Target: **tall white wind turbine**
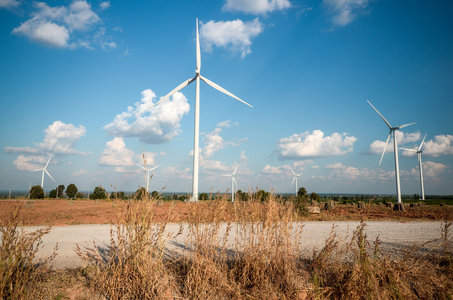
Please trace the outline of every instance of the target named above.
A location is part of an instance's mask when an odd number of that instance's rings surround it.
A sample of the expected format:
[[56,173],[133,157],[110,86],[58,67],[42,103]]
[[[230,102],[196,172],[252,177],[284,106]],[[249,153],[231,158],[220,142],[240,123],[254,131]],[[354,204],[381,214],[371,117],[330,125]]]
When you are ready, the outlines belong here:
[[136,164],[140,167],[146,171],[146,181],[145,179],[146,185],[146,192],[149,192],[150,175],[150,172],[159,167],[161,165],[156,166],[152,168],[149,168],[149,169],[144,166],[141,166],[140,164]]
[[396,127],[392,127],[390,124],[380,112],[372,105],[370,101],[366,100],[371,106],[379,115],[389,128],[390,130],[381,158],[379,165],[381,164],[383,158],[387,148],[390,137],[393,134],[394,157],[395,167],[396,189],[397,191],[397,202],[401,204],[401,192],[400,183],[399,170],[398,153],[398,149],[396,135],[396,130],[398,130],[411,125],[416,124],[416,122],[408,124],[402,125]]
[[234,202],[234,198],[235,190],[234,185],[238,186],[238,185],[234,177],[235,174],[238,168],[237,166],[231,175],[224,175],[222,176],[227,176],[232,178],[232,182],[231,183],[232,185],[231,190],[232,196],[231,201]]
[[194,81],[196,81],[195,115],[194,136],[194,145],[193,168],[193,184],[192,197],[191,201],[198,202],[198,190],[199,156],[199,120],[200,114],[199,110],[200,94],[200,79],[210,86],[227,95],[251,107],[254,107],[218,85],[204,77],[200,74],[201,66],[201,58],[199,38],[198,27],[198,19],[196,19],[196,65],[195,76],[192,78],[183,82],[173,90],[165,96],[160,99],[155,105],[156,105],[160,102],[165,100],[188,85]]
[[426,137],[426,133],[422,141],[417,150],[413,149],[404,148],[400,148],[407,151],[412,151],[417,153],[419,165],[420,180],[421,190],[421,196],[423,201],[425,200],[424,189],[423,175],[422,164],[421,153],[422,155],[423,151],[422,149],[424,141]]
[[291,170],[293,174],[293,180],[291,185],[293,185],[295,181],[296,185],[295,186],[296,190],[295,195],[297,196],[298,191],[298,187],[297,178],[303,174],[296,174],[292,168],[290,167]]
[[32,170],[32,172],[37,171],[42,171],[42,177],[41,186],[43,189],[44,191],[43,183],[44,185],[44,175],[45,177],[44,173],[46,173],[55,183],[55,181],[48,171],[47,172],[47,167],[53,155],[52,153],[48,160],[46,164],[43,168],[34,170]]

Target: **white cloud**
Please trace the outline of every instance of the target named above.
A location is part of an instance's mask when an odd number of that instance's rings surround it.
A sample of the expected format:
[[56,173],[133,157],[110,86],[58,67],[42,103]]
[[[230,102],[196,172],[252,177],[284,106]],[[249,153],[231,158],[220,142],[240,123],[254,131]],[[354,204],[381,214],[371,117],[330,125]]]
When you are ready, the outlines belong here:
[[41,154],[47,153],[62,154],[85,154],[84,152],[74,149],[75,144],[81,137],[85,135],[86,131],[85,127],[81,125],[77,127],[72,124],[66,124],[60,121],[56,121],[44,130],[45,134],[44,141],[41,143],[36,143],[33,148],[27,146],[25,147],[5,147],[5,152],[12,153]]
[[261,172],[261,173],[266,174],[281,174],[282,172],[281,168],[279,167],[275,167],[268,165],[266,165]]
[[225,48],[235,54],[240,54],[242,58],[251,53],[251,46],[252,44],[251,39],[259,35],[263,30],[263,25],[257,18],[252,21],[244,22],[238,19],[233,21],[222,21],[216,22],[212,20],[201,26],[200,35],[205,50],[211,53],[213,46]]
[[17,34],[18,33],[22,34],[26,36],[30,39],[44,45],[52,47],[56,47],[60,48],[68,46],[69,34],[68,29],[64,27],[51,22],[47,22],[41,19],[34,18],[29,20],[13,30],[12,32]]
[[133,158],[135,157],[135,153],[131,150],[126,148],[123,138],[115,137],[113,140],[106,143],[106,147],[103,152],[99,160],[99,164],[103,165],[120,166],[130,166],[135,165]]
[[91,44],[99,44],[104,49],[111,49],[116,47],[116,43],[110,41],[110,37],[105,34],[105,28],[99,27],[102,23],[100,17],[91,9],[91,5],[84,1],[73,1],[68,7],[64,6],[58,6],[52,7],[43,2],[34,2],[33,5],[35,9],[31,14],[32,18],[13,29],[12,33],[21,34],[27,37],[31,40],[50,47],[65,48],[73,49],[79,47],[92,48]]
[[142,98],[140,102],[135,103],[135,107],[128,106],[127,111],[117,115],[112,123],[107,124],[104,128],[108,134],[125,137],[130,136],[139,137],[140,141],[147,143],[157,144],[170,141],[180,133],[180,122],[184,114],[189,112],[190,107],[184,95],[178,92],[171,97],[171,99],[164,101],[155,106],[153,101],[156,96],[150,88],[142,92]]
[[345,26],[350,23],[360,15],[366,13],[369,2],[369,0],[323,0],[322,5],[326,8],[328,13],[332,16],[331,21],[335,26]]
[[[421,135],[419,132],[413,133],[405,133],[400,131],[396,131],[396,133],[397,141],[398,145],[404,145],[410,143],[416,142],[420,139]],[[374,154],[382,154],[383,151],[385,146],[385,141],[375,140],[370,146],[369,153]],[[389,140],[386,152],[393,152],[393,138],[392,136]]]
[[[158,154],[159,153],[146,152],[146,151],[144,152],[136,155],[136,162],[137,160],[140,165],[146,165],[147,169],[148,168],[155,166],[156,164],[155,158]],[[164,153],[163,155],[165,155]],[[162,153],[161,154],[162,156]]]
[[394,178],[394,171],[385,171],[380,169],[376,170],[370,170],[366,168],[361,169],[351,166],[347,166],[339,162],[331,164],[327,165],[324,168],[328,170],[332,170],[330,174],[327,177],[327,179],[332,180],[350,181],[353,180],[372,180],[370,181],[379,180],[388,180]]
[[291,3],[287,0],[227,0],[222,10],[231,11],[236,11],[253,14],[266,14],[266,13],[278,10],[283,10],[291,7]]
[[38,156],[29,156],[19,155],[18,157],[13,163],[16,167],[19,170],[26,171],[30,171],[40,169],[44,167],[47,162],[49,158],[50,157]]
[[100,6],[100,8],[104,10],[105,9],[109,8],[110,6],[110,1],[103,1],[105,2],[101,2],[99,6]]
[[[423,162],[423,175],[424,179],[429,179],[436,180],[440,179],[440,175],[446,171],[449,167],[445,164],[428,161],[424,161],[426,162]],[[418,167],[415,168],[415,167],[407,171],[405,170],[402,171],[402,176],[406,177],[410,177],[414,179],[416,178],[418,179],[420,175]]]
[[20,1],[12,0],[0,0],[0,8],[3,8],[10,9],[18,7],[20,5]]
[[88,171],[84,169],[81,169],[77,171],[72,174],[72,176],[77,176],[88,175],[89,173]]
[[293,135],[287,138],[281,138],[277,143],[277,149],[273,152],[281,159],[296,159],[301,158],[335,156],[344,155],[349,152],[353,152],[353,144],[358,139],[345,133],[334,133],[330,136],[326,136],[321,130],[313,130],[312,134],[308,132]]
[[423,148],[424,152],[423,154],[431,156],[436,157],[443,155],[453,155],[453,135],[438,135],[434,137],[434,140],[425,141]]

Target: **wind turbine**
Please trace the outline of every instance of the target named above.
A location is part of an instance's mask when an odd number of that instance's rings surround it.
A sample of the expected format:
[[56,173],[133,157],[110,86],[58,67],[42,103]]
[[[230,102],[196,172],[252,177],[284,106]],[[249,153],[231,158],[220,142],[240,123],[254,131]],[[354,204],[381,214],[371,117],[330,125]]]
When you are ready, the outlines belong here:
[[149,169],[144,166],[139,165],[141,164],[136,164],[140,167],[146,171],[146,192],[149,192],[150,173],[152,171],[160,166],[160,165],[157,166]]
[[43,189],[44,190],[43,186],[44,180],[44,173],[46,173],[55,183],[55,181],[48,171],[46,170],[48,169],[46,169],[53,155],[52,153],[50,157],[49,158],[49,159],[44,167],[40,169],[32,170],[32,172],[38,171],[42,171],[42,179],[41,186]]
[[234,202],[234,195],[235,191],[234,186],[236,183],[236,187],[238,185],[234,177],[235,174],[238,168],[238,166],[237,166],[233,173],[230,175],[224,175],[222,176],[227,176],[232,178],[232,186],[231,190],[232,196],[232,200],[230,201]]
[[396,189],[397,191],[397,202],[401,204],[401,192],[400,183],[399,170],[398,153],[398,149],[396,135],[396,130],[398,130],[411,125],[416,124],[416,122],[398,126],[393,128],[390,124],[380,112],[367,100],[367,101],[371,106],[379,115],[389,128],[390,130],[381,158],[379,165],[381,165],[382,160],[384,156],[390,137],[393,134],[394,158],[395,164]]
[[157,102],[154,104],[156,105],[160,102],[165,100],[188,85],[196,80],[195,116],[194,133],[194,145],[193,168],[193,184],[192,197],[191,201],[198,202],[198,184],[199,162],[199,119],[200,115],[199,111],[200,93],[200,79],[212,87],[225,94],[251,107],[254,107],[249,104],[213,82],[204,77],[200,74],[201,66],[201,58],[199,38],[198,29],[198,19],[196,19],[196,65],[195,76],[190,79],[185,81],[178,86],[165,96],[163,97]]
[[297,197],[298,189],[297,178],[303,174],[296,174],[292,168],[290,167],[291,170],[293,174],[293,180],[291,186],[295,183],[294,182],[296,183],[296,195]]
[[425,200],[424,193],[424,186],[423,177],[422,162],[421,155],[423,152],[423,150],[421,150],[423,146],[424,141],[426,137],[426,133],[422,141],[417,150],[413,149],[404,148],[400,148],[407,151],[412,151],[417,153],[419,165],[420,180],[421,190],[421,196],[423,201]]

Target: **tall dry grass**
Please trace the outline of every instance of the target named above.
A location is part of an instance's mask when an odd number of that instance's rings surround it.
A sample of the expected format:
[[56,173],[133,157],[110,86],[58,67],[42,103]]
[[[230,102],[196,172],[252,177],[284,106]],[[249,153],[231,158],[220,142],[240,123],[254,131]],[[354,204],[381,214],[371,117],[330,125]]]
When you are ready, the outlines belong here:
[[50,232],[50,227],[39,229],[29,233],[19,228],[19,217],[23,204],[17,205],[11,216],[0,215],[0,233],[1,237],[0,252],[0,299],[40,299],[45,293],[41,284],[49,271],[48,263],[55,258],[58,245],[55,247],[52,255],[43,259],[37,260],[37,253],[42,245],[42,237]]

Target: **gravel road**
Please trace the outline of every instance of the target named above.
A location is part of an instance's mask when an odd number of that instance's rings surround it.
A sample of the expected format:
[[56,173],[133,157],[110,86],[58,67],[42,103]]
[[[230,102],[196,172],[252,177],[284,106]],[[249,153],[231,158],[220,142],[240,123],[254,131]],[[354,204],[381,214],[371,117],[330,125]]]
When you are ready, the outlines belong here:
[[[43,237],[43,247],[38,253],[38,257],[48,257],[57,243],[58,243],[57,257],[52,261],[52,266],[57,269],[66,268],[72,268],[83,265],[82,260],[76,255],[75,251],[76,245],[92,247],[94,241],[98,247],[108,247],[110,240],[110,225],[74,225],[70,226],[58,226],[52,227],[51,232]],[[397,250],[403,247],[413,245],[414,243],[419,244],[439,238],[441,222],[439,221],[432,222],[418,221],[405,222],[387,221],[368,221],[366,228],[366,232],[369,240],[373,242],[378,235],[384,248]],[[330,233],[334,224],[335,226],[335,232],[340,239],[346,240],[350,240],[352,233],[358,226],[360,222],[352,221],[341,221],[337,222],[303,222],[302,241],[302,251],[308,255],[315,249],[321,249]],[[184,233],[173,240],[168,241],[166,245],[167,249],[179,251],[177,249],[183,247],[187,238],[187,229]],[[179,229],[179,224],[168,224],[167,231],[176,233]],[[228,240],[230,245],[232,245],[235,237],[235,230],[233,229]],[[28,232],[42,227],[23,227]]]

